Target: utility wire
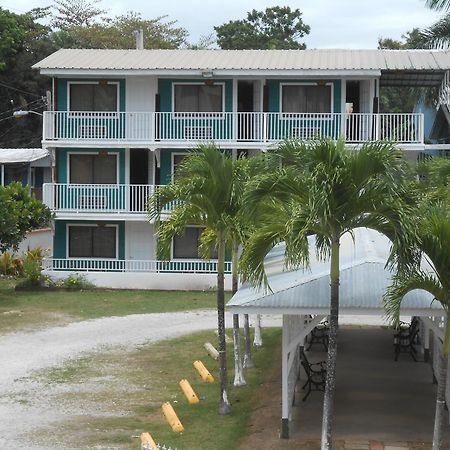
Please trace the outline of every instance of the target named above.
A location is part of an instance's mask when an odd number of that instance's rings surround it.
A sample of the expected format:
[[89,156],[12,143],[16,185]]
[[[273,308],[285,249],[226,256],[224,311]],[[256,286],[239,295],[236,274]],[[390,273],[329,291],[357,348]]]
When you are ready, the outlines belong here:
[[12,86],[10,86],[1,82],[0,81],[0,86],[7,87],[5,88],[11,89],[18,92],[24,93],[30,95],[32,95],[39,98],[43,97],[37,94],[26,91],[16,88]]
[[[42,101],[42,99],[38,99],[27,103],[23,105],[19,105],[23,108],[38,102]],[[12,112],[18,109],[15,107],[10,109],[2,112],[0,112],[0,115],[4,115],[4,114]]]

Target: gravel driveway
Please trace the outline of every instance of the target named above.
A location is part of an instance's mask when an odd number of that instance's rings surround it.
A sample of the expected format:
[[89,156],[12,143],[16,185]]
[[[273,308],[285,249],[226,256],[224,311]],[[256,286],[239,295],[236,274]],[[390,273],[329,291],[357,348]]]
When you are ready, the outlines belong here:
[[[105,318],[72,323],[65,326],[54,327],[35,332],[21,332],[0,336],[0,449],[44,449],[34,444],[29,437],[33,430],[50,429],[71,414],[60,405],[50,404],[46,399],[54,388],[48,384],[41,383],[30,375],[37,370],[60,366],[68,360],[79,357],[86,353],[99,352],[114,348],[133,348],[137,345],[176,337],[198,331],[214,329],[217,323],[217,313],[212,310],[200,310],[188,312],[164,313]],[[270,324],[279,324],[281,322],[270,319]],[[231,316],[227,316],[227,324],[231,324]],[[62,447],[52,447],[46,446],[45,450]]]

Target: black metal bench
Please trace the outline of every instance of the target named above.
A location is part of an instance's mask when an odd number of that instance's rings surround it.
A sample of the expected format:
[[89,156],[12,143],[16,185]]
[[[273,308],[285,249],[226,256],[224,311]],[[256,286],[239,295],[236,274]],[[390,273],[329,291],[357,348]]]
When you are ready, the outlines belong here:
[[306,339],[308,346],[306,349],[308,352],[314,344],[319,344],[323,345],[325,351],[327,352],[328,350],[329,332],[329,328],[328,321],[323,321],[316,326],[311,332]]
[[396,331],[397,331],[394,335],[394,360],[397,361],[400,353],[409,353],[414,361],[417,362],[416,356],[417,352],[415,347],[418,343],[419,327],[419,321],[415,316],[409,325],[404,323],[400,323],[400,325]]
[[326,362],[322,361],[315,363],[310,363],[304,351],[301,351],[301,363],[305,371],[307,377],[306,381],[302,387],[302,390],[306,390],[306,394],[304,396],[302,400],[305,402],[311,391],[325,391],[326,375]]

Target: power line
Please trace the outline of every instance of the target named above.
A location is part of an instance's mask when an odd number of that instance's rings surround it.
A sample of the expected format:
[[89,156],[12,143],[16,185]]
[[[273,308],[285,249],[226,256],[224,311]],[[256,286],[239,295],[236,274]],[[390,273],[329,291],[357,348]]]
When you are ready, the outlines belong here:
[[16,88],[12,86],[10,86],[1,82],[0,81],[0,86],[7,87],[5,88],[11,89],[18,92],[24,93],[30,95],[32,95],[36,97],[41,98],[42,96],[23,90]]
[[[22,108],[33,104],[42,101],[42,99],[38,99],[27,103],[23,105],[21,105]],[[4,114],[12,112],[16,110],[17,108],[15,107],[8,110],[6,110],[2,112],[0,112],[0,115],[4,115]]]

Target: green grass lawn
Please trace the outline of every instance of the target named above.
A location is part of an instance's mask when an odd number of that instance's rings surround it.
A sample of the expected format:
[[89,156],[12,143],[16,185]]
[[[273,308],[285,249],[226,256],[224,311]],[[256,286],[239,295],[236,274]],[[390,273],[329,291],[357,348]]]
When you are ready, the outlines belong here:
[[97,289],[78,291],[63,291],[65,290],[27,292],[14,290],[15,281],[7,278],[0,278],[0,333],[15,331],[22,329],[37,328],[65,323],[76,320],[81,320],[111,316],[122,316],[132,314],[180,311],[216,307],[215,292],[211,291],[202,292],[196,291],[154,291],[132,290],[111,290]]
[[[144,346],[128,351],[116,351],[84,356],[59,367],[35,374],[36,378],[45,383],[63,385],[62,389],[50,389],[48,401],[78,411],[79,405],[83,405],[83,413],[57,425],[57,429],[37,430],[33,433],[44,447],[56,441],[65,445],[65,438],[78,443],[77,448],[117,448],[130,450],[139,448],[139,436],[142,431],[150,432],[156,441],[180,450],[232,450],[238,448],[240,439],[247,433],[250,416],[256,405],[258,396],[263,394],[260,387],[270,373],[276,353],[280,349],[281,333],[279,329],[264,329],[264,347],[254,350],[255,368],[245,371],[247,386],[238,388],[232,387],[233,373],[233,357],[232,344],[227,347],[230,388],[229,393],[232,404],[232,415],[219,417],[218,410],[219,387],[218,382],[218,363],[207,356],[203,346],[204,342],[209,341],[215,344],[218,339],[213,332],[203,332]],[[161,410],[161,404],[170,401],[186,430],[182,433],[174,433],[164,419]],[[189,405],[177,383],[186,377],[201,400],[198,405]],[[201,359],[217,380],[212,384],[202,382],[192,364],[195,359]]]

